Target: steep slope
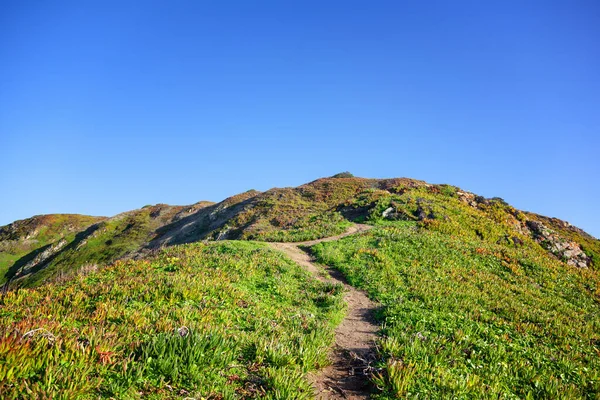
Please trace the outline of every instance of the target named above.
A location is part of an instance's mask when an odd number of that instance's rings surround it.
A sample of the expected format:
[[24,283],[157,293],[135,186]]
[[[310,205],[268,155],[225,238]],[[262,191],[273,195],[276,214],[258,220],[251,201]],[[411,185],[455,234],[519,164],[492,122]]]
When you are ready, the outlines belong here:
[[232,239],[291,242],[315,239],[340,234],[349,226],[348,221],[339,211],[339,205],[353,198],[365,190],[373,188],[384,190],[393,189],[401,184],[410,187],[417,187],[426,183],[409,179],[391,179],[335,178],[320,179],[296,188],[275,188],[265,192],[250,191],[233,197],[198,212],[181,221],[161,229],[157,238],[151,245],[155,246],[184,243],[207,239],[217,240]]
[[24,220],[16,221],[8,225],[0,227],[0,284],[23,271],[28,271],[41,260],[58,251],[75,238],[76,234],[105,219],[104,217],[95,217],[72,214],[55,214],[37,216]]
[[578,268],[585,268],[597,265],[600,253],[600,241],[577,228],[563,221],[517,210],[500,198],[487,199],[448,185],[432,185],[426,184],[417,187],[397,186],[391,190],[366,190],[345,203],[340,209],[342,213],[357,221],[366,221],[373,223],[388,221],[414,221],[421,228],[463,238],[464,240],[477,239],[483,242],[501,245],[509,248],[544,249],[558,259]]
[[147,206],[141,209],[123,213],[111,218],[64,215],[53,215],[41,216],[18,222],[0,228],[0,232],[5,232],[0,237],[0,256],[4,261],[4,272],[1,279],[6,282],[11,281],[11,285],[28,286],[36,285],[51,279],[65,279],[74,274],[81,268],[92,269],[132,255],[149,242],[155,235],[155,231],[162,226],[196,211],[213,203],[201,202],[188,207],[163,205]]

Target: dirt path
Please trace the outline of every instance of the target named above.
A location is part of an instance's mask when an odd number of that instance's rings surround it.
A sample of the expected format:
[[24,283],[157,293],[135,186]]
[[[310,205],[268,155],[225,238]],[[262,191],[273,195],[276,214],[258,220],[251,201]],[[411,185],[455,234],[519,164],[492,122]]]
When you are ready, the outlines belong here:
[[375,356],[374,343],[378,327],[372,317],[377,306],[364,293],[347,284],[341,273],[330,268],[323,268],[315,264],[310,256],[297,246],[309,246],[322,242],[336,240],[352,234],[369,230],[370,226],[357,224],[351,227],[346,233],[333,237],[297,243],[269,243],[273,247],[282,251],[294,261],[304,267],[322,281],[332,281],[342,283],[346,289],[345,300],[348,306],[348,313],[336,330],[335,345],[331,355],[332,364],[313,376],[312,381],[317,394],[317,399],[368,399],[370,390],[368,375]]

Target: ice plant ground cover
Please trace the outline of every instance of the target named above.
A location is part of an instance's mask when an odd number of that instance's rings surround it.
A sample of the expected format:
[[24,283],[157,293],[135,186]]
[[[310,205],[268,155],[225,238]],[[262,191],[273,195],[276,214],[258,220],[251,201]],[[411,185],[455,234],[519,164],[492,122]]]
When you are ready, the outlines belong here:
[[102,270],[61,284],[49,284],[39,288],[6,293],[0,313],[0,397],[7,399],[31,398],[174,398],[201,396],[285,398],[309,398],[313,395],[304,375],[327,364],[327,351],[333,339],[333,329],[343,316],[342,288],[319,282],[281,254],[262,245],[249,242],[222,242],[205,245],[201,243],[171,247],[149,260],[120,262]]
[[553,259],[541,249],[510,247],[473,238],[458,230],[451,234],[423,228],[414,221],[383,222],[370,232],[332,242],[318,244],[313,249],[318,261],[339,269],[353,286],[363,289],[383,306],[378,319],[382,328],[379,350],[381,373],[373,379],[382,392],[376,399],[409,398],[596,398],[600,395],[600,281],[597,271],[570,267]]

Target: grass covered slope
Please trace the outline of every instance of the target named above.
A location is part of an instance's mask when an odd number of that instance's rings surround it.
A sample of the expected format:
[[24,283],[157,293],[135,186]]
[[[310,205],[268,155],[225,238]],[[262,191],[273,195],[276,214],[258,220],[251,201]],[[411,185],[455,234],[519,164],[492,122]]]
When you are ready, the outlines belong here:
[[227,199],[160,230],[159,235],[152,245],[157,246],[183,243],[201,240],[213,240],[232,239],[289,242],[295,242],[322,238],[337,235],[345,231],[349,225],[348,219],[340,212],[339,205],[351,200],[360,193],[370,188],[387,189],[403,184],[408,187],[423,185],[424,182],[408,179],[373,179],[357,178],[343,175],[321,179],[293,188],[275,188],[265,192],[249,191]]
[[[342,176],[320,179],[296,188],[276,188],[262,193],[252,190],[231,197],[219,203],[200,202],[190,206],[171,206],[160,204],[131,211],[106,219],[90,220],[88,225],[80,224],[66,234],[51,236],[34,248],[24,246],[26,239],[16,239],[9,243],[0,236],[0,268],[4,268],[3,281],[14,280],[13,286],[36,286],[44,282],[66,278],[82,267],[89,269],[111,263],[118,259],[143,256],[150,250],[160,247],[209,240],[235,239],[269,241],[302,241],[336,235],[345,231],[351,223],[339,211],[339,205],[350,200],[359,193],[370,188],[390,188],[402,181],[411,186],[425,183],[406,179],[377,180]],[[3,248],[14,248],[19,247],[20,252],[1,252]],[[43,229],[49,229],[45,219],[41,225]]]
[[154,231],[179,213],[183,207],[161,205],[159,204],[128,212],[104,220],[79,233],[74,239],[34,269],[31,274],[22,278],[20,284],[24,286],[35,286],[43,282],[59,279],[66,279],[77,272],[81,268],[94,269],[111,263],[120,258],[129,256],[134,254],[154,236]]
[[17,222],[0,228],[0,232],[10,232],[12,235],[0,235],[0,261],[4,260],[4,272],[1,277],[3,282],[11,281],[12,286],[28,287],[35,286],[45,282],[67,279],[82,269],[95,269],[120,259],[134,256],[156,236],[156,231],[163,226],[211,204],[207,202],[201,202],[187,207],[160,204],[126,212],[110,218],[102,218],[72,215],[48,215]]
[[[36,216],[28,219],[16,221],[8,225],[0,227],[0,283],[3,283],[10,278],[19,267],[23,267],[44,251],[50,250],[53,244],[58,245],[61,240],[68,242],[73,240],[77,234],[92,225],[106,219],[102,217],[96,217],[73,214],[52,214]],[[15,271],[9,271],[20,261],[14,269]]]
[[207,245],[199,243],[172,247],[147,260],[119,262],[101,271],[60,284],[49,284],[39,288],[9,292],[3,299],[0,314],[0,397],[7,399],[28,398],[174,398],[190,397],[234,398],[309,398],[313,395],[305,377],[307,371],[322,367],[327,363],[327,349],[333,338],[333,327],[343,316],[342,288],[321,283],[280,254],[263,245],[246,242],[221,242]]
[[160,204],[120,214],[111,218],[90,221],[88,225],[78,226],[67,234],[56,235],[43,242],[44,247],[22,247],[23,238],[6,245],[0,237],[0,246],[21,246],[22,253],[0,253],[0,267],[4,268],[3,281],[13,280],[12,286],[30,287],[58,279],[65,279],[82,268],[91,269],[125,258],[142,257],[151,250],[161,247],[207,240],[220,240],[231,239],[292,242],[316,239],[341,234],[349,227],[352,217],[344,214],[341,205],[351,201],[366,190],[394,191],[397,187],[412,188],[423,186],[424,182],[408,179],[374,179],[356,178],[343,174],[339,176],[319,179],[296,188],[276,188],[262,193],[252,190],[231,197],[219,203],[200,202],[190,206],[171,206]]
[[[352,212],[375,224],[376,228],[362,235],[316,245],[313,250],[319,261],[342,271],[352,285],[365,289],[370,296],[383,304],[381,315],[383,337],[379,348],[383,371],[374,381],[383,391],[378,398],[422,397],[432,398],[598,398],[600,394],[600,279],[595,262],[599,242],[575,230],[565,231],[556,224],[543,220],[548,243],[539,240],[538,233],[531,228],[534,216],[522,214],[499,199],[491,200],[476,197],[449,186],[425,186],[391,193],[375,190],[366,191],[345,206],[347,212]],[[578,268],[570,264],[570,254],[552,252],[553,246],[574,240],[587,243],[578,257],[588,263],[587,267]]]
[[340,205],[353,200],[359,194],[369,189],[389,190],[401,185],[408,187],[415,187],[426,184],[420,181],[405,178],[391,179],[369,179],[352,177],[348,172],[331,177],[320,179],[295,188],[272,189],[253,198],[250,204],[228,222],[216,235],[225,235],[229,238],[275,242],[294,242],[318,239],[343,233],[349,226],[348,218],[341,212]]

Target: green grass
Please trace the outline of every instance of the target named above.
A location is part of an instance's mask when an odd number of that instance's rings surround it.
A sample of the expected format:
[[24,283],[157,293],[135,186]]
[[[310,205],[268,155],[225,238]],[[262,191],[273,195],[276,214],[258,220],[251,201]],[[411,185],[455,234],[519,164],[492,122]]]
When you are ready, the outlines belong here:
[[339,210],[340,205],[351,200],[358,194],[370,188],[384,188],[393,189],[400,185],[404,187],[416,187],[424,183],[408,179],[396,179],[380,180],[349,177],[352,174],[341,173],[336,177],[320,179],[295,188],[282,188],[274,189],[256,195],[251,199],[251,203],[229,220],[225,226],[212,233],[210,237],[217,238],[221,232],[228,232],[228,238],[248,240],[254,240],[274,242],[294,242],[311,240],[337,235],[343,233],[349,225],[348,220],[343,217]]
[[[53,214],[49,215],[36,216],[25,220],[15,221],[14,223],[0,228],[0,284],[5,282],[11,277],[6,275],[15,262],[26,256],[35,250],[51,244],[66,236],[70,240],[72,240],[76,232],[103,219],[102,217],[94,217],[72,214]],[[28,236],[27,240],[23,239]]]
[[[349,222],[339,210],[341,204],[350,201],[358,194],[369,188],[390,189],[419,187],[425,183],[408,179],[390,179],[384,180],[353,178],[348,174],[338,174],[337,178],[324,178],[296,188],[273,189],[262,193],[253,190],[233,196],[217,204],[202,202],[187,207],[162,205],[147,206],[108,219],[73,215],[55,215],[39,216],[17,222],[6,227],[0,227],[0,284],[12,278],[12,287],[33,287],[58,279],[62,280],[75,273],[81,268],[98,267],[135,254],[149,243],[159,244],[162,237],[172,244],[203,240],[240,239],[245,240],[297,242],[316,239],[341,234],[348,228]],[[37,255],[37,251],[55,245],[64,238],[67,244],[43,262],[39,260],[33,268],[27,268],[26,275],[18,272]],[[184,226],[186,231],[177,231]]]
[[43,270],[26,278],[20,285],[27,286],[34,286],[61,275],[76,273],[77,269],[84,265],[105,265],[127,254],[136,250],[147,241],[152,231],[152,227],[149,208],[144,208],[122,218],[113,219],[102,222],[94,232],[78,241],[74,241],[74,237],[69,240],[70,245],[65,247]]
[[241,238],[247,240],[255,240],[271,242],[295,242],[306,241],[326,237],[338,235],[346,231],[352,224],[346,220],[337,212],[322,212],[324,213],[309,214],[294,218],[293,222],[288,224],[271,221],[267,224],[257,225],[254,230],[247,231],[242,234]]
[[68,282],[10,292],[3,298],[0,310],[0,397],[4,399],[39,398],[65,399],[80,398],[182,398],[186,397],[300,399],[313,397],[306,377],[307,372],[325,366],[334,328],[343,316],[342,287],[321,283],[281,254],[262,245],[250,242],[220,242],[206,245],[200,243],[171,247],[148,260],[119,262],[98,272],[78,276]]
[[[427,229],[420,223],[411,221],[387,222],[367,233],[317,245],[313,249],[319,261],[342,271],[352,285],[364,289],[383,305],[380,316],[383,336],[379,348],[383,371],[373,380],[382,391],[377,398],[549,398],[600,398],[600,280],[596,270],[572,268],[555,259],[539,246],[510,246],[472,236],[466,227],[452,231],[453,221],[449,220],[436,225],[437,230]],[[504,226],[490,227],[486,235],[503,234]]]
[[277,189],[258,195],[253,201],[253,206],[241,211],[227,222],[225,226],[212,233],[212,237],[218,237],[221,232],[227,232],[228,236],[236,239],[275,242],[294,242],[310,240],[340,234],[349,226],[349,222],[343,218],[341,214],[335,211],[333,206],[323,199],[310,198],[299,189]]
[[31,274],[19,280],[17,284],[22,287],[33,287],[56,279],[63,280],[69,276],[76,274],[79,269],[89,266],[101,267],[134,253],[146,244],[154,236],[154,231],[160,224],[162,219],[167,219],[166,215],[173,215],[180,207],[166,207],[163,215],[155,219],[152,215],[161,205],[157,205],[140,209],[112,218],[102,221],[86,230],[67,234],[63,236],[67,244],[38,269]]
[[6,280],[5,276],[11,266],[20,258],[21,258],[22,254],[16,253],[18,254],[13,254],[6,252],[0,254],[0,284],[4,283]]

